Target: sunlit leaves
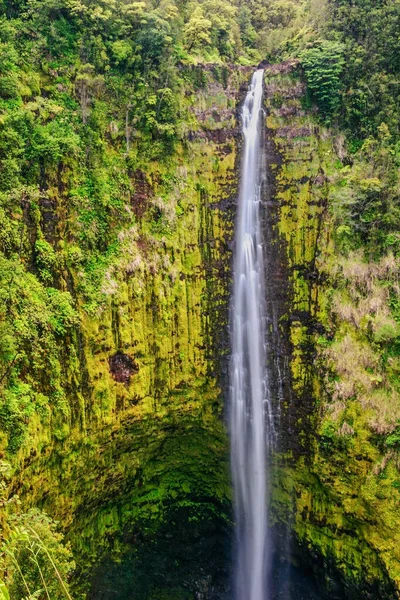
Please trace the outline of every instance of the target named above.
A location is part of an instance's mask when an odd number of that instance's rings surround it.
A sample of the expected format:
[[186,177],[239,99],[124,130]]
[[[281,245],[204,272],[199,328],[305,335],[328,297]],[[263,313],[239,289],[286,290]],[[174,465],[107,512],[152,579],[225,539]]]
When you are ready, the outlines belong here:
[[[23,441],[27,426],[33,413],[42,414],[42,408],[49,400],[56,410],[61,395],[60,376],[61,369],[58,342],[61,336],[78,324],[78,318],[70,294],[50,287],[46,289],[33,274],[26,272],[22,265],[15,260],[7,260],[0,255],[0,332],[0,384],[2,388],[2,400],[0,404],[0,425],[3,431],[9,432],[9,449],[15,451]],[[52,263],[55,259],[54,250],[42,239],[42,255],[40,269],[48,278],[51,266],[44,252],[48,252]]]
[[210,20],[204,17],[202,6],[195,7],[195,9],[190,19],[184,29],[185,38],[188,51],[195,50],[204,45],[209,45],[211,42],[211,28],[212,24]]

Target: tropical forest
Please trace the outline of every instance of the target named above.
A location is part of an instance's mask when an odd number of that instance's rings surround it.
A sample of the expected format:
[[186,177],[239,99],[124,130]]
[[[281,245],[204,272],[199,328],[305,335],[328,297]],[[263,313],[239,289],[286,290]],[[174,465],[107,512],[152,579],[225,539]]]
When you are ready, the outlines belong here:
[[0,600],[400,600],[400,0],[0,0]]

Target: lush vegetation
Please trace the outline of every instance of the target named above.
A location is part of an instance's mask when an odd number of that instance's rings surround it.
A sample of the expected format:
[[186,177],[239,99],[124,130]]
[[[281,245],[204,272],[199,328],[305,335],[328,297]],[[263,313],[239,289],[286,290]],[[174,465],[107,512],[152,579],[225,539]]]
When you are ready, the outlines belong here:
[[[271,33],[282,29],[287,37],[300,17],[297,3],[288,1],[254,2],[249,6],[221,0],[190,2],[128,2],[120,0],[99,0],[93,3],[68,0],[21,1],[5,0],[0,4],[0,133],[0,250],[1,254],[0,375],[1,396],[0,421],[9,452],[16,452],[37,420],[48,422],[55,416],[68,421],[72,409],[66,397],[66,377],[77,365],[75,346],[82,314],[77,305],[78,300],[85,314],[95,315],[112,291],[111,271],[126,250],[119,232],[137,223],[138,215],[132,207],[138,173],[149,172],[149,162],[170,163],[178,145],[184,143],[193,119],[188,110],[192,90],[203,83],[188,67],[199,62],[228,63],[233,61],[254,64],[262,57]],[[150,238],[167,232],[167,207],[154,206]]]
[[17,449],[23,439],[24,422],[35,411],[46,417],[53,406],[68,413],[61,381],[65,356],[60,355],[59,348],[80,322],[66,273],[72,270],[80,272],[75,285],[85,301],[85,311],[95,312],[104,298],[104,276],[120,250],[118,231],[132,220],[125,207],[134,190],[133,174],[150,160],[167,161],[177,143],[184,140],[190,118],[179,93],[187,85],[182,67],[198,61],[255,63],[263,57],[274,61],[298,55],[308,83],[310,99],[318,104],[323,119],[344,125],[348,134],[348,150],[340,177],[347,183],[338,204],[338,239],[347,249],[366,246],[374,255],[397,250],[399,217],[397,172],[399,164],[398,125],[399,38],[400,2],[293,2],[289,0],[254,0],[244,4],[218,0],[152,3],[105,0],[89,3],[69,0],[3,1],[1,7],[0,110],[0,203],[1,297],[0,381],[4,389],[4,402],[0,409],[1,428],[10,434],[9,449]]
[[15,598],[23,598],[27,600],[34,600],[40,598],[66,600],[71,600],[68,583],[68,578],[74,567],[70,547],[63,545],[63,535],[57,532],[56,525],[51,519],[37,509],[32,509],[25,513],[21,511],[18,497],[9,494],[8,487],[11,477],[10,465],[0,460],[0,523],[1,527],[0,540],[0,600],[9,600]]
[[[195,65],[212,60],[220,89],[230,74],[223,65],[231,61],[252,62],[260,60],[255,48],[246,51],[236,19],[238,8],[222,1],[189,4],[168,2],[51,2],[1,2],[0,7],[1,57],[0,64],[0,296],[0,449],[21,469],[37,459],[44,464],[53,456],[53,469],[65,470],[65,479],[57,494],[54,481],[39,477],[33,485],[23,477],[20,483],[27,494],[57,496],[61,510],[70,500],[94,502],[97,527],[102,527],[101,501],[109,528],[98,533],[90,521],[75,537],[75,549],[81,543],[86,562],[76,569],[84,574],[93,564],[92,577],[100,554],[110,552],[114,543],[116,557],[126,551],[123,529],[141,527],[144,549],[172,514],[178,513],[200,531],[227,519],[228,512],[224,436],[213,382],[209,383],[197,349],[203,341],[191,322],[186,341],[183,308],[173,295],[182,296],[181,279],[193,273],[202,258],[196,244],[199,233],[193,226],[184,231],[181,222],[213,182],[194,180],[187,168],[191,160],[200,173],[200,156],[187,155],[188,136],[200,126],[190,110],[194,93],[205,88],[208,77]],[[127,385],[119,384],[117,401],[134,408],[141,392],[146,399],[141,410],[146,417],[149,380],[164,418],[151,434],[162,448],[165,427],[195,428],[181,412],[199,412],[197,428],[215,428],[203,460],[199,460],[200,443],[188,452],[182,437],[160,466],[147,439],[139,446],[141,428],[132,444],[135,450],[119,458],[119,470],[110,456],[102,474],[97,462],[106,443],[85,430],[83,446],[74,447],[73,431],[117,412],[98,371],[103,365],[87,365],[89,328],[100,324],[109,305],[116,319],[123,319],[122,302],[126,307],[128,282],[137,305],[157,304],[151,311],[155,323],[150,333],[138,315],[136,326],[143,328],[153,355],[165,346],[164,323],[178,323],[180,350],[175,347],[124,401]],[[53,523],[43,513],[16,511],[7,516],[2,552],[2,594],[16,600],[27,596],[43,599],[65,597],[63,585],[73,566]],[[143,480],[122,498],[119,522],[107,494],[121,492],[121,480]],[[230,156],[210,159],[210,170],[222,171],[224,162],[233,162]],[[117,351],[126,348],[122,339],[103,342],[108,359],[114,343]],[[176,367],[176,374],[167,371],[171,355]],[[100,347],[99,333],[92,335],[92,346]],[[198,283],[194,280],[195,298],[202,300]],[[85,474],[76,485],[74,468]],[[79,457],[88,452],[91,459],[84,465]],[[104,378],[114,383],[106,363]],[[126,446],[129,432],[114,451]],[[228,103],[224,94],[218,100],[225,109]],[[199,464],[192,484],[190,470]],[[164,575],[166,567],[162,560],[158,569]],[[178,522],[177,533],[187,535]],[[142,348],[134,349],[140,361]],[[200,550],[208,561],[207,547]],[[211,123],[213,107],[207,107]]]
[[[146,274],[169,269],[167,259],[180,251],[179,218],[193,208],[185,204],[184,193],[206,194],[205,184],[190,180],[185,169],[194,158],[188,150],[193,133],[202,129],[192,109],[196,92],[206,89],[209,65],[223,88],[223,98],[210,107],[205,90],[201,108],[207,116],[207,126],[233,127],[224,111],[231,100],[228,81],[232,63],[243,66],[293,59],[299,66],[296,75],[308,84],[301,108],[313,111],[321,127],[330,126],[335,136],[336,165],[328,176],[338,270],[328,272],[330,317],[326,317],[328,335],[320,337],[321,355],[328,366],[325,383],[334,398],[334,411],[321,426],[321,446],[324,451],[351,438],[355,420],[351,415],[357,393],[372,413],[360,426],[373,432],[376,447],[386,456],[398,456],[400,422],[397,407],[399,382],[400,315],[397,284],[400,243],[399,163],[400,0],[143,0],[0,0],[0,448],[13,461],[29,442],[39,453],[45,445],[37,432],[47,430],[47,443],[63,443],[72,423],[86,418],[80,404],[90,385],[77,382],[85,352],[81,325],[91,319],[100,322],[108,302],[121,320],[124,312],[114,297],[134,272],[142,275],[134,293],[149,304]],[[37,511],[21,512],[13,495],[0,498],[2,515],[7,510],[0,562],[12,598],[68,598],[67,579],[73,565],[53,522]],[[222,177],[220,157],[202,155],[216,177]],[[174,349],[179,364],[190,361],[182,349]],[[355,358],[351,368],[340,360],[345,352]],[[89,415],[101,413],[103,397]],[[170,269],[171,284],[182,275]],[[0,581],[0,596],[9,593]],[[170,254],[160,259],[166,247]]]
[[317,39],[301,51],[299,55],[309,87],[309,93],[321,108],[321,114],[345,133],[347,138],[339,153],[343,166],[339,175],[343,186],[336,206],[340,214],[338,223],[340,242],[348,249],[365,248],[368,257],[382,256],[389,252],[398,253],[399,205],[399,193],[400,135],[398,114],[399,110],[400,41],[397,33],[400,25],[400,1],[365,1],[334,0],[328,4],[327,19],[320,29],[322,39]]

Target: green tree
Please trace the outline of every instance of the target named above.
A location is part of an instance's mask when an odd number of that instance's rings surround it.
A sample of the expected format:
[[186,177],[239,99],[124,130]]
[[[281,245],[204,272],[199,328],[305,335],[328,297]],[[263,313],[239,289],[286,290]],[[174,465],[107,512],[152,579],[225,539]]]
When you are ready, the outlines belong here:
[[212,24],[210,20],[205,17],[201,6],[197,6],[194,11],[184,30],[185,41],[188,52],[199,49],[199,48],[210,45],[211,41],[211,28]]
[[213,46],[217,48],[220,56],[232,59],[237,55],[240,49],[240,30],[237,21],[237,9],[232,3],[225,0],[204,0],[202,5],[205,17],[211,21],[211,41]]
[[400,0],[361,1],[357,0],[333,0],[329,5],[330,22],[329,27],[329,34],[342,42],[345,47],[346,62],[342,77],[345,96],[343,111],[343,121],[348,130],[357,138],[364,138],[371,134],[375,134],[380,124],[385,121],[394,137],[398,138],[400,131],[398,115],[399,109],[400,39],[398,34],[400,27]]
[[341,97],[340,98],[341,83],[340,76],[343,70],[344,62],[344,49],[342,45],[336,42],[327,41],[323,41],[316,45],[303,51],[300,56],[301,63],[304,70],[309,90],[313,99],[317,102],[323,116],[329,120],[333,117],[340,107]]

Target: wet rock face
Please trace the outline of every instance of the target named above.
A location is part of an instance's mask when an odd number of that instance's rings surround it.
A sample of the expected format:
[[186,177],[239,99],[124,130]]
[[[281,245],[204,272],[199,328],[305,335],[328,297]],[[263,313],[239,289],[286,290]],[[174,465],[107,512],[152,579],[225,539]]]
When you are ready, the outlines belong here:
[[[383,458],[371,437],[369,425],[363,418],[364,411],[354,402],[349,409],[355,417],[350,421],[332,421],[332,394],[325,384],[327,360],[321,349],[321,342],[331,346],[337,323],[332,321],[330,300],[332,287],[338,284],[331,266],[339,259],[333,233],[335,224],[332,212],[337,157],[341,151],[341,143],[333,141],[332,134],[322,128],[311,112],[302,109],[301,84],[286,70],[266,68],[264,153],[267,167],[262,200],[266,254],[268,341],[272,349],[269,368],[277,408],[276,426],[280,433],[276,452],[272,458],[271,479],[271,522],[277,523],[275,538],[282,537],[282,542],[274,544],[280,561],[288,564],[288,569],[299,568],[301,577],[309,571],[322,591],[315,595],[280,591],[285,589],[278,581],[276,598],[314,598],[390,599],[399,598],[398,497],[392,492],[398,479],[397,466],[387,467],[384,477],[376,477],[372,464],[381,465]],[[327,440],[328,424],[335,433]],[[339,443],[347,436],[349,443],[342,448]]]
[[134,192],[131,197],[131,206],[134,213],[137,218],[142,218],[145,212],[149,208],[150,200],[154,194],[152,187],[147,179],[146,174],[141,170],[139,169],[134,172],[133,176],[134,186]]
[[[63,467],[53,456],[58,456],[57,442],[46,453],[28,464],[16,484],[26,505],[38,504],[65,525],[79,568],[73,583],[75,592],[100,600],[131,597],[132,588],[136,599],[151,598],[222,598],[229,581],[231,526],[231,503],[228,459],[229,445],[223,421],[223,390],[227,389],[228,337],[228,314],[231,286],[231,261],[239,166],[240,133],[235,113],[248,84],[249,75],[240,69],[216,74],[208,70],[201,74],[202,84],[188,101],[193,128],[167,164],[144,160],[139,168],[120,172],[130,178],[123,206],[124,219],[113,224],[120,251],[111,257],[101,291],[105,298],[100,312],[82,313],[81,328],[73,342],[77,369],[71,375],[71,404],[74,408],[74,436],[64,435]],[[69,290],[80,302],[79,275],[72,264]],[[75,442],[79,452],[77,463],[70,460]],[[66,474],[62,482],[58,476],[60,468]]]
[[139,368],[134,359],[127,355],[121,352],[118,352],[109,358],[109,364],[110,372],[112,376],[115,381],[129,385],[132,375],[138,372]]

